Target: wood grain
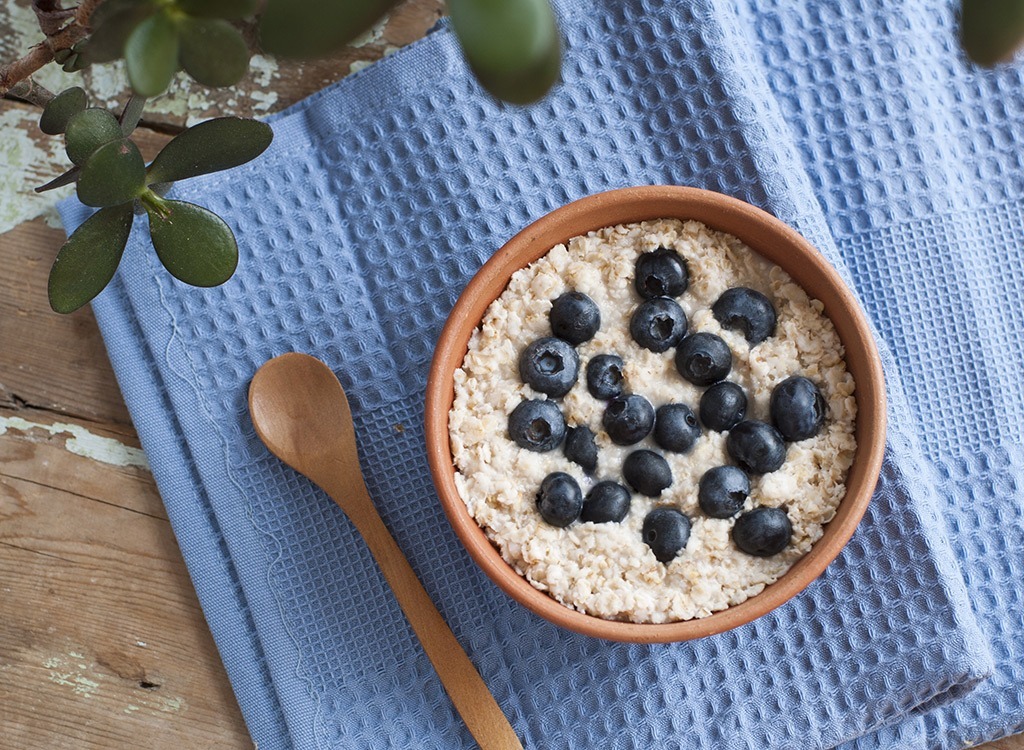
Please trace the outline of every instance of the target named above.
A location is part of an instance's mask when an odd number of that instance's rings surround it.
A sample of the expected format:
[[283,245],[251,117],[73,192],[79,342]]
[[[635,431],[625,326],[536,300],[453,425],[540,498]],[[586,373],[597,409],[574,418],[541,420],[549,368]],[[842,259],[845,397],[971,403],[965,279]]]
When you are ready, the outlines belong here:
[[[0,434],[0,698],[4,719],[0,746],[13,748],[212,747],[252,747],[151,477],[145,468],[109,465],[69,452],[62,444],[67,438],[37,427]],[[43,412],[0,410],[0,419],[16,416],[43,426],[53,423]],[[122,427],[84,423],[94,434],[123,438]]]
[[[49,312],[45,293],[48,268],[65,236],[37,219],[0,236],[0,492],[0,749],[144,747],[153,750],[188,748],[249,748],[253,747],[203,617],[149,470],[131,461],[138,444],[90,310],[63,317]],[[238,91],[207,91],[181,82],[173,97],[160,99],[137,136],[147,158],[192,116],[261,115],[278,110],[423,35],[441,15],[444,0],[415,0],[399,7],[359,45],[322,61],[273,63],[262,58]],[[24,26],[11,21],[28,13],[29,0],[0,0],[0,56],[25,47]],[[113,104],[126,96],[116,66],[104,66],[82,77],[104,104]],[[55,175],[63,162],[58,152],[29,175],[35,185]],[[85,451],[74,445],[80,430],[106,442],[104,450]],[[990,750],[1024,750],[1024,738],[1013,737],[985,746]],[[35,141],[34,113],[25,108],[18,120]],[[187,114],[179,103],[188,96],[198,108]]]

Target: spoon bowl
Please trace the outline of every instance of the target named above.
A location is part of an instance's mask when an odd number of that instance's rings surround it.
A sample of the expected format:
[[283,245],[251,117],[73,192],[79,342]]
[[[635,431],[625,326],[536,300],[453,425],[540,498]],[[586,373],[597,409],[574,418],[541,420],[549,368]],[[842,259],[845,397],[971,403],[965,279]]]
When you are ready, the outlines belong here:
[[347,396],[334,373],[322,362],[314,357],[298,353],[289,353],[271,359],[260,368],[252,379],[249,392],[249,406],[252,420],[258,435],[271,452],[289,466],[310,479],[324,490],[337,469],[332,463],[342,462],[341,470],[351,476],[361,474],[358,462],[355,432]]

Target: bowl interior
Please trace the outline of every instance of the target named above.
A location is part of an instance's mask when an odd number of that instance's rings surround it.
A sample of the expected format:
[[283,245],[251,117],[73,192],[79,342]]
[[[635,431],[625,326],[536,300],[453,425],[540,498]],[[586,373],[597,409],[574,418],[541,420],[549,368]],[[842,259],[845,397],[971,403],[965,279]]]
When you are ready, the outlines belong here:
[[[629,188],[593,195],[553,211],[516,235],[485,264],[460,296],[439,338],[427,386],[426,429],[428,460],[443,507],[456,533],[472,557],[503,590],[532,611],[570,630],[605,639],[638,642],[671,642],[710,635],[742,625],[779,606],[807,586],[839,554],[865,512],[879,474],[885,438],[885,391],[880,359],[863,312],[850,291],[816,249],[791,228],[757,208],[727,196],[693,188],[662,186]],[[453,372],[462,365],[470,337],[490,303],[501,294],[513,273],[568,239],[606,226],[663,218],[692,219],[737,237],[767,259],[785,269],[812,297],[821,301],[844,346],[847,366],[855,379],[858,413],[855,431],[857,451],[847,479],[847,493],[819,542],[778,581],[747,601],[701,619],[662,624],[642,624],[605,620],[570,609],[538,590],[506,563],[469,513],[456,488],[448,430],[448,414],[454,398]]]

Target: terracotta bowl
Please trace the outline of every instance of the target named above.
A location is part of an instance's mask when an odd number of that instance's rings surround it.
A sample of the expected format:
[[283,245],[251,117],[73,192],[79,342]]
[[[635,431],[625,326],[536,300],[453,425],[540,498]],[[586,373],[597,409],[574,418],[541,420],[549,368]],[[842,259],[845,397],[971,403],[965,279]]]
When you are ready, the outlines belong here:
[[[513,237],[482,267],[463,292],[450,315],[438,341],[427,386],[426,405],[426,439],[429,464],[441,502],[455,532],[477,564],[506,593],[533,612],[569,630],[604,639],[647,643],[679,641],[706,636],[744,625],[778,607],[809,585],[843,549],[866,510],[880,471],[885,440],[886,396],[880,359],[863,311],[840,277],[817,250],[790,227],[760,209],[724,195],[692,188],[659,186],[620,189],[584,198],[549,213]],[[856,427],[857,451],[847,479],[847,493],[820,541],[781,578],[747,601],[704,618],[665,624],[641,624],[607,620],[569,609],[536,588],[507,564],[469,513],[455,486],[447,417],[454,398],[453,372],[462,365],[470,337],[490,303],[501,294],[513,273],[569,239],[606,226],[661,218],[694,219],[738,238],[789,273],[812,297],[821,300],[845,347],[847,367],[855,378],[858,409]]]

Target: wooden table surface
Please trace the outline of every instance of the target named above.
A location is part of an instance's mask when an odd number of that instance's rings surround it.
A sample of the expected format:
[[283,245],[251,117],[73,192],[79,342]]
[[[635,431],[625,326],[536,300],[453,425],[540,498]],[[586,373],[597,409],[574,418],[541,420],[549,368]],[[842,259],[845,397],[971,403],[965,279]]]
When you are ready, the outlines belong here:
[[[46,295],[47,272],[65,234],[52,226],[52,199],[30,196],[31,188],[63,170],[59,144],[36,131],[37,112],[5,101],[0,104],[0,408],[0,748],[248,748],[252,746],[119,391],[90,309],[64,317],[49,311]],[[261,115],[278,110],[423,35],[442,13],[442,0],[416,0],[404,6],[344,52],[326,61],[290,65],[258,57],[241,91],[214,93],[179,82],[173,96],[158,100],[137,137],[148,160],[191,116],[198,119],[225,113]],[[0,5],[0,62],[26,50],[34,35],[28,0],[4,0]],[[105,102],[119,100],[123,76],[104,68],[85,76],[85,86]],[[987,746],[991,750],[1024,750],[1024,738],[1009,738]],[[40,77],[54,88],[67,80],[51,71]],[[187,116],[179,103],[187,97],[193,108]]]

